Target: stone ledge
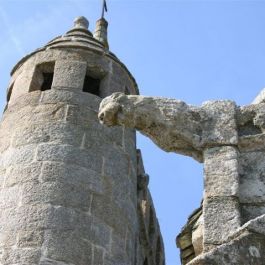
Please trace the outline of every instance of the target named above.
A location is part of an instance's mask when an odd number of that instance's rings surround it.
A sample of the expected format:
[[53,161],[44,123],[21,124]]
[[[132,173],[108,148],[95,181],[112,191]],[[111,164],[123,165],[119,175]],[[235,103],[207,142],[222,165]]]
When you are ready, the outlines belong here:
[[240,265],[265,265],[265,236],[263,235],[246,231],[241,231],[244,232],[236,238],[230,241],[229,243],[223,244],[215,248],[210,251],[198,256],[190,262],[189,261],[188,265]]

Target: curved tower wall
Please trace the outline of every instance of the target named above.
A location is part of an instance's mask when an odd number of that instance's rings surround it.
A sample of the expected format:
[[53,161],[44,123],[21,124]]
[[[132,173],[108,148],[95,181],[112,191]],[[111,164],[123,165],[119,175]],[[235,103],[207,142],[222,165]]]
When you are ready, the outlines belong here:
[[[0,263],[4,265],[17,264],[40,264],[77,265],[102,264],[106,265],[135,264],[136,243],[138,234],[137,207],[137,191],[135,131],[122,128],[108,128],[98,123],[97,112],[101,98],[118,91],[134,94],[137,90],[133,79],[121,63],[112,55],[74,47],[55,47],[48,49],[43,49],[22,60],[13,72],[8,93],[8,103],[0,127],[0,164],[1,180],[0,207],[1,211],[0,224]],[[82,91],[86,75],[100,81],[99,96]],[[52,89],[43,88],[43,82],[48,82],[52,78]]]

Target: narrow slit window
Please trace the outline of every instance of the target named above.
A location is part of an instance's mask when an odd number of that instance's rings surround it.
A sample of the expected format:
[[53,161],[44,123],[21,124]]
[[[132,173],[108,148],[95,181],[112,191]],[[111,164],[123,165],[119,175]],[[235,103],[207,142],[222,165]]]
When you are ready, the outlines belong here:
[[85,78],[84,82],[83,91],[84,92],[90,93],[95,95],[100,96],[100,79],[96,79],[90,76],[86,75]]
[[43,91],[50,90],[52,86],[53,78],[54,74],[52,73],[43,73],[43,82],[41,87],[41,91]]

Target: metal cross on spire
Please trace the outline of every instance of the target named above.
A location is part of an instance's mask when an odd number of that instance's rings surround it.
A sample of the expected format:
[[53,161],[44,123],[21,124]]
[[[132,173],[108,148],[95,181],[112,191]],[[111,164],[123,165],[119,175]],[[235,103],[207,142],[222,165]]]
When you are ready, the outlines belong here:
[[102,18],[104,18],[105,11],[106,13],[108,11],[107,7],[106,0],[103,0],[102,11],[101,19]]

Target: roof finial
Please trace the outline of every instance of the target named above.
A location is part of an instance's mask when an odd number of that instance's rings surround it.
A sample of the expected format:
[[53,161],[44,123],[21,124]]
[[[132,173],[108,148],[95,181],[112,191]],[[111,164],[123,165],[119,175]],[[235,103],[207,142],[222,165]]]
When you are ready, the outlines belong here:
[[89,25],[89,21],[83,16],[79,16],[81,17],[77,17],[74,21],[74,28],[79,28],[88,29]]
[[103,0],[102,9],[101,19],[104,18],[105,11],[106,13],[108,11],[106,1],[107,0]]

